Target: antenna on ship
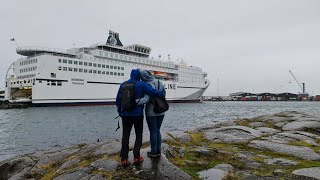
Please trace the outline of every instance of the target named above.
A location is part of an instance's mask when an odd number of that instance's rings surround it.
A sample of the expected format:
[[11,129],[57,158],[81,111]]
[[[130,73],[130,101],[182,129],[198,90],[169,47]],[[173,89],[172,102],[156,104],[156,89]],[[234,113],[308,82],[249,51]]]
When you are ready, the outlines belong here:
[[16,41],[14,37],[9,40],[16,43],[15,44],[17,47],[18,49],[19,46],[17,41]]
[[170,54],[168,54],[168,61],[170,61],[171,57],[170,59]]

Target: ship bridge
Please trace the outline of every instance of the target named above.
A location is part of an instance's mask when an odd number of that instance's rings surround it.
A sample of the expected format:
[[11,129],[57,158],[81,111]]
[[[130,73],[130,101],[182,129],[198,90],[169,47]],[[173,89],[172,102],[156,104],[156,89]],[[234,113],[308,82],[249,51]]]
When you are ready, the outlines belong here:
[[72,53],[68,52],[65,50],[57,49],[53,48],[39,47],[30,46],[27,46],[23,47],[18,47],[16,50],[17,54],[19,54],[25,56],[33,56],[46,53],[62,56],[68,57],[72,58],[77,56],[76,55]]

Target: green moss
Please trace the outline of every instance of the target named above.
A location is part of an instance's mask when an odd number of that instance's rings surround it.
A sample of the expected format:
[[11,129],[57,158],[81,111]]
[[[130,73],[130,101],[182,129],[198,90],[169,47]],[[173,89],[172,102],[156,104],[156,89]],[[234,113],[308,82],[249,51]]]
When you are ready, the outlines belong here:
[[50,180],[54,178],[56,169],[55,164],[46,164],[41,167],[47,171],[47,172],[42,178],[41,176],[41,180]]
[[260,156],[256,156],[252,158],[253,160],[259,162],[260,163],[264,163],[265,158],[264,158]]
[[77,147],[81,149],[82,148],[87,145],[85,143],[81,143],[81,144],[76,145],[79,146]]
[[112,178],[114,174],[115,173],[110,172],[107,172],[96,170],[91,173],[97,175],[99,174],[103,175],[104,178],[108,179],[112,179]]
[[287,144],[292,145],[299,146],[308,147],[317,152],[320,151],[320,147],[310,144],[304,141],[292,141],[294,142],[290,142]]
[[250,122],[250,120],[248,119],[240,119],[242,120],[238,120],[236,121],[237,125],[244,126],[249,126]]
[[226,176],[222,178],[224,179],[222,180],[240,180],[241,178],[241,177],[231,172],[228,172]]

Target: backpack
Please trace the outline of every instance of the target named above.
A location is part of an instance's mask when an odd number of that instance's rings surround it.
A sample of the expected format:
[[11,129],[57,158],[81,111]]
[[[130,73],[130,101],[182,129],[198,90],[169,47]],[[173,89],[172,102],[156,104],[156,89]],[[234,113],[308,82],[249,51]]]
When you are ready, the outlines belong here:
[[135,99],[135,86],[136,82],[125,82],[121,88],[120,91],[120,97],[122,109],[122,111],[132,111],[137,105]]
[[[165,97],[153,97],[151,101],[151,102],[154,106],[153,111],[156,113],[162,113],[168,110],[169,109],[169,105]],[[159,91],[160,84],[159,79],[158,82],[158,89]]]

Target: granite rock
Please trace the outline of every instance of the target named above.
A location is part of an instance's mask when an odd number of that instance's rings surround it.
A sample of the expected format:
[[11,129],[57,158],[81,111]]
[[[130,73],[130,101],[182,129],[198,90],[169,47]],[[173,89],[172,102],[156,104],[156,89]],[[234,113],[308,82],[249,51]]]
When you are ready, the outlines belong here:
[[215,180],[223,180],[223,179],[227,174],[227,172],[219,169],[212,168],[210,169],[199,172],[198,173],[200,179]]
[[274,134],[275,133],[282,132],[276,129],[265,127],[259,127],[255,129],[257,130],[264,134],[265,135]]
[[110,159],[102,159],[98,160],[94,162],[90,165],[90,169],[95,170],[103,171],[106,172],[115,171],[119,164],[117,161]]
[[286,154],[294,156],[302,159],[309,160],[320,160],[320,155],[316,153],[311,149],[307,147],[295,146],[290,145],[282,144],[266,141],[264,141],[254,140],[250,142],[249,147],[252,147],[260,149],[268,150],[272,151]]
[[262,135],[260,131],[248,127],[242,126],[228,126],[230,127],[225,127],[214,129],[207,130],[204,135],[205,137],[206,138],[212,141],[216,140],[217,139],[227,143],[236,143],[247,142],[257,137],[259,137]]
[[249,123],[249,126],[252,127],[264,127],[267,125],[265,123],[261,122],[253,122]]
[[275,165],[290,166],[294,166],[299,164],[299,163],[294,161],[282,158],[273,158],[271,159],[265,159],[264,162],[265,164],[272,165],[277,164]]
[[80,171],[75,171],[75,172],[63,174],[53,179],[54,180],[71,180],[80,179],[86,177],[88,174],[86,172]]
[[320,167],[315,167],[311,168],[306,168],[293,171],[292,174],[296,176],[301,178],[302,180],[302,178],[307,179],[309,178],[320,179]]
[[320,121],[295,121],[288,123],[281,128],[285,131],[300,130],[304,130],[309,128],[314,129],[320,128]]

